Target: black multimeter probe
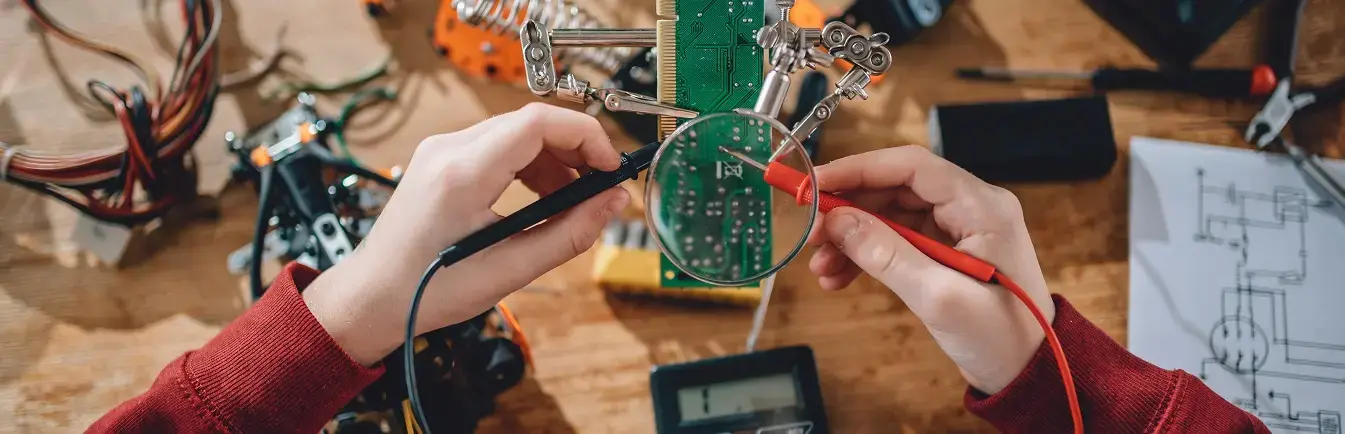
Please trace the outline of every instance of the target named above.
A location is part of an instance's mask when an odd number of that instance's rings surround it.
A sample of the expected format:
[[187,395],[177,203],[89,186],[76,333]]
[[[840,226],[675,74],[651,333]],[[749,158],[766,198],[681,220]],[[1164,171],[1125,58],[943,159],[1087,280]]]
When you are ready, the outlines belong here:
[[552,217],[626,181],[636,179],[637,175],[649,167],[661,143],[653,142],[622,156],[620,166],[614,171],[594,171],[582,176],[563,187],[490,225],[471,234],[440,252],[424,273],[413,296],[408,314],[403,348],[405,368],[405,380],[411,409],[422,433],[428,434],[430,431],[419,400],[414,367],[414,352],[415,326],[419,305],[428,284],[438,269],[448,267],[547,219]]

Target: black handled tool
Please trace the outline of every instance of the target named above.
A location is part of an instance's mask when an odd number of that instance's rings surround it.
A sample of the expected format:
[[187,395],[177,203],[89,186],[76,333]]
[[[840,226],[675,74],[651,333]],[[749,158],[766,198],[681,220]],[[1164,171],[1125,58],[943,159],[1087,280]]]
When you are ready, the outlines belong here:
[[493,224],[475,232],[439,253],[440,261],[445,263],[441,266],[446,267],[562,212],[569,209],[602,192],[615,187],[622,182],[636,178],[638,174],[650,165],[660,143],[656,142],[644,146],[629,154],[622,155],[621,167],[610,172],[596,171],[584,175],[562,188],[505,217]]
[[1273,91],[1276,84],[1275,72],[1268,66],[1261,65],[1251,69],[1195,69],[1183,71],[1170,71],[1124,68],[1105,68],[1083,72],[1014,70],[999,68],[964,68],[957,71],[959,78],[970,79],[1007,81],[1032,80],[1088,80],[1092,88],[1098,91],[1121,90],[1149,90],[1182,92],[1216,98],[1243,98],[1268,95]]

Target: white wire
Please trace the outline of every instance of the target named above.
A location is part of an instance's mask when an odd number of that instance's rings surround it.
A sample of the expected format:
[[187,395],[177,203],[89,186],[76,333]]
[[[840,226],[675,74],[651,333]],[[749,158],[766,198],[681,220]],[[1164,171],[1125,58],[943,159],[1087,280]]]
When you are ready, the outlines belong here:
[[17,152],[18,151],[17,146],[10,145],[0,141],[0,149],[3,149],[3,154],[0,154],[0,181],[7,180],[10,163]]
[[774,283],[777,274],[771,274],[762,282],[762,297],[758,305],[754,314],[751,328],[746,341],[745,348],[748,353],[755,351],[756,344],[764,325],[765,320],[773,290]]

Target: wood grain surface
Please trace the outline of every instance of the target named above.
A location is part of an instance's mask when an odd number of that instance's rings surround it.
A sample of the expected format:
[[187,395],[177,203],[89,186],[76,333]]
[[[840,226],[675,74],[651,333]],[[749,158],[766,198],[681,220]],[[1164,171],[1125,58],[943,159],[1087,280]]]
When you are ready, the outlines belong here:
[[[217,217],[198,219],[159,235],[148,255],[117,270],[99,266],[68,240],[74,213],[63,206],[5,184],[0,187],[0,422],[0,433],[79,432],[112,406],[143,391],[167,361],[207,340],[244,309],[239,279],[225,272],[225,255],[249,240],[256,199],[245,189],[223,189]],[[647,376],[651,366],[740,352],[752,314],[745,309],[679,305],[607,296],[587,279],[592,260],[586,254],[508,298],[533,341],[536,365],[522,385],[502,395],[497,414],[484,422],[482,432],[627,433],[653,431]],[[395,74],[383,81],[399,90],[400,100],[359,116],[350,136],[357,155],[370,165],[404,164],[421,138],[455,130],[535,100],[524,88],[461,77],[431,52],[425,32],[438,5],[430,0],[405,0],[387,19],[370,20],[354,0],[226,0],[221,49],[226,71],[236,71],[273,49],[278,28],[288,26],[284,44],[302,56],[284,60],[282,75],[333,80],[358,72],[392,54]],[[876,149],[927,142],[926,114],[931,106],[942,103],[1049,98],[1081,94],[1079,89],[1029,89],[1006,84],[958,82],[951,73],[959,65],[1081,69],[1102,66],[1152,66],[1152,62],[1077,0],[958,0],[938,27],[894,51],[896,64],[870,100],[845,103],[838,117],[826,125],[821,161]],[[837,433],[982,432],[991,428],[962,409],[963,383],[954,367],[899,299],[867,277],[839,294],[819,291],[803,260],[782,271],[761,346],[809,344],[816,350],[827,409]],[[1258,108],[1257,104],[1128,91],[1110,96],[1115,137],[1123,157],[1108,177],[1090,183],[1007,186],[1020,196],[1049,284],[1111,335],[1124,342],[1127,305],[1127,141],[1135,134],[1243,147],[1240,129]],[[18,0],[0,2],[0,141],[46,150],[85,149],[121,145],[119,127],[83,97],[83,82],[95,77],[125,86],[136,78],[124,67],[35,32]],[[176,2],[47,0],[42,3],[71,28],[145,56],[162,71],[169,71],[175,39],[181,29]],[[222,190],[230,162],[222,138],[224,132],[261,124],[288,106],[265,101],[280,77],[270,77],[259,84],[222,94],[205,138],[196,147],[207,193]],[[1298,67],[1300,81],[1317,84],[1345,73],[1345,2],[1310,0],[1301,33]],[[1201,66],[1245,67],[1256,62],[1262,18],[1259,10],[1244,19],[1197,62]],[[612,26],[652,26],[651,1],[579,1]],[[1301,141],[1339,155],[1341,112],[1331,109]],[[523,188],[512,188],[500,208],[515,209],[532,198]],[[344,94],[320,99],[324,112],[334,113]]]

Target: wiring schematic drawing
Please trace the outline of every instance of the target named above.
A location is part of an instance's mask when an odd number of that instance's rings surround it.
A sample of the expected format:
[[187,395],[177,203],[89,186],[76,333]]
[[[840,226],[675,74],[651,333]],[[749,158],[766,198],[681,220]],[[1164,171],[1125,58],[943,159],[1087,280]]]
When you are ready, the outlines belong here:
[[[1326,217],[1323,211],[1334,206],[1306,189],[1282,185],[1265,186],[1256,180],[1214,182],[1204,168],[1194,170],[1198,188],[1193,205],[1197,219],[1194,241],[1206,254],[1228,262],[1223,276],[1216,270],[1204,279],[1217,292],[1219,316],[1208,328],[1207,351],[1196,372],[1209,386],[1235,404],[1262,419],[1273,431],[1341,434],[1341,413],[1345,408],[1345,329],[1326,334],[1314,329],[1311,337],[1302,337],[1305,327],[1294,321],[1296,303],[1301,303],[1307,289],[1345,291],[1345,284],[1327,275],[1334,271],[1330,267],[1312,268],[1310,223],[1313,219]],[[1339,399],[1314,400],[1312,408],[1294,399],[1300,392]],[[1339,257],[1329,261],[1345,269],[1345,262]]]

